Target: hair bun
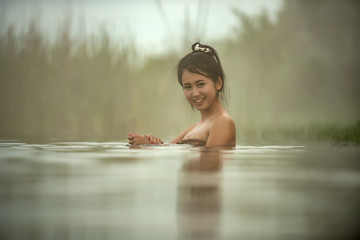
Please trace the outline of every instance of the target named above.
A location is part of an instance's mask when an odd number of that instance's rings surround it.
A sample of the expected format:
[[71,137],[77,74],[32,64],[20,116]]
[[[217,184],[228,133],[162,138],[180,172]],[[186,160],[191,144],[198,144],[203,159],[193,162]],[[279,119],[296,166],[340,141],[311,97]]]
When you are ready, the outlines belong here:
[[208,53],[212,52],[212,49],[204,45],[202,45],[198,42],[194,43],[192,46],[192,50],[195,52],[201,52]]

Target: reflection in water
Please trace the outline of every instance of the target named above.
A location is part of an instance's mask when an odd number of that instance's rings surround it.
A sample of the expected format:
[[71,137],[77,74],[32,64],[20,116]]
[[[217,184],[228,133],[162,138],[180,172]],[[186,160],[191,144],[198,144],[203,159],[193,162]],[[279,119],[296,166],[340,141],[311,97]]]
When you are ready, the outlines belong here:
[[29,144],[0,142],[0,239],[12,240],[23,239],[47,240],[52,239],[124,239],[128,240],[217,239],[221,240],[244,239],[351,239],[359,233],[360,185],[360,148],[279,146],[238,146],[232,150],[204,150],[183,146],[148,147],[140,149],[130,149],[126,143],[65,143]]
[[205,149],[200,151],[200,157],[184,162],[180,175],[178,193],[178,223],[179,227],[178,232],[178,239],[220,239],[221,194],[219,170],[221,169],[221,164],[220,152],[216,150]]

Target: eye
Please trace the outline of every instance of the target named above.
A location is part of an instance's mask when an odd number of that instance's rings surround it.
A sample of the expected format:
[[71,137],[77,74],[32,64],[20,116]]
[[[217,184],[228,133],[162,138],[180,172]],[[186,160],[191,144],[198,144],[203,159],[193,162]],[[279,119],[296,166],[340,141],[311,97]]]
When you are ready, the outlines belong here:
[[202,87],[206,84],[204,83],[198,83],[197,87],[198,85],[198,87]]
[[184,85],[183,88],[183,89],[187,89],[186,90],[191,88],[192,87],[188,85]]

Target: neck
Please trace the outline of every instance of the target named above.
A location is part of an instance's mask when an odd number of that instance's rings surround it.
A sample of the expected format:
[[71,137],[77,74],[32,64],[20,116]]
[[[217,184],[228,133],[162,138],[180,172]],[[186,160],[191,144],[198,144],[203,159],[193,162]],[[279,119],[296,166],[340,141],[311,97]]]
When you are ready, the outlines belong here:
[[222,104],[218,97],[211,106],[210,108],[203,111],[200,111],[201,115],[201,121],[205,121],[205,120],[209,119],[209,118],[222,113],[225,111],[223,106],[222,105]]

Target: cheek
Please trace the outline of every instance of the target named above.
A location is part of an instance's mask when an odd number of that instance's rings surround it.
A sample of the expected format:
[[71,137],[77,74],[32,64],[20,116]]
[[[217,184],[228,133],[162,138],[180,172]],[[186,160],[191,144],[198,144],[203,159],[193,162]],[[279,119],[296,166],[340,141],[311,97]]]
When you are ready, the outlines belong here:
[[183,91],[185,97],[188,98],[190,97],[190,91]]
[[209,94],[212,95],[217,94],[217,90],[216,90],[215,86],[211,86],[209,83],[209,87],[208,85],[206,89],[203,90],[205,91]]

